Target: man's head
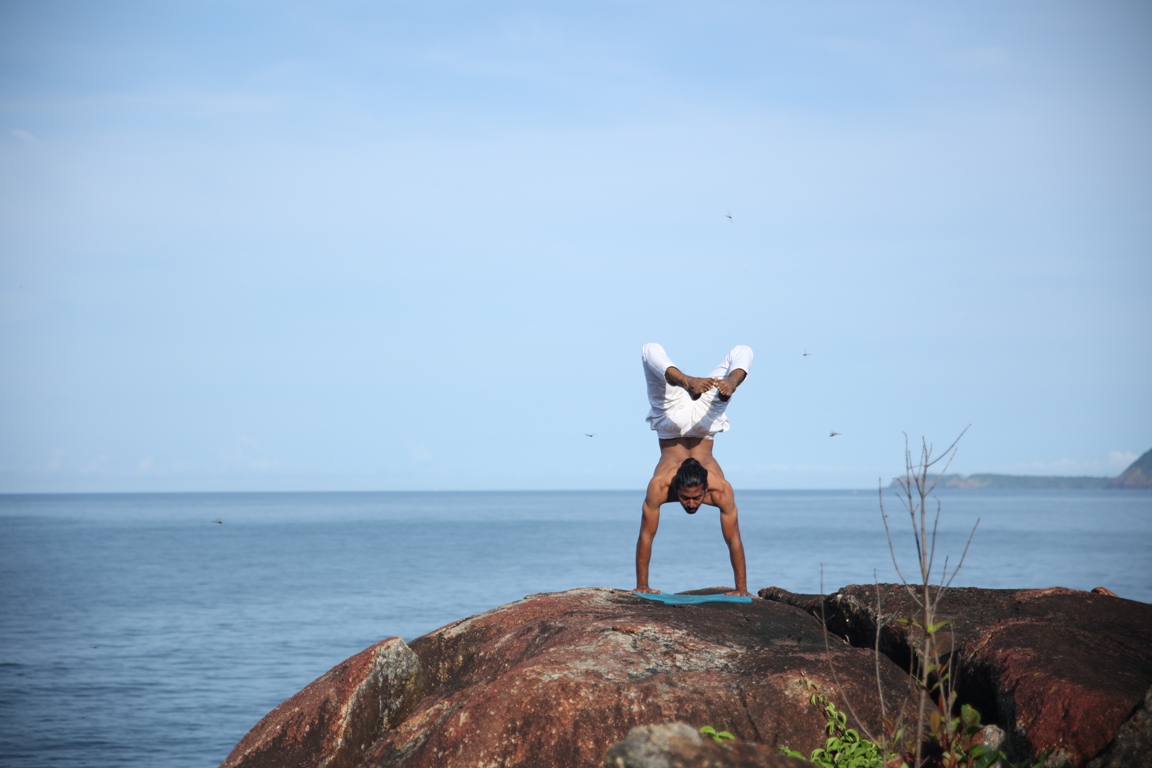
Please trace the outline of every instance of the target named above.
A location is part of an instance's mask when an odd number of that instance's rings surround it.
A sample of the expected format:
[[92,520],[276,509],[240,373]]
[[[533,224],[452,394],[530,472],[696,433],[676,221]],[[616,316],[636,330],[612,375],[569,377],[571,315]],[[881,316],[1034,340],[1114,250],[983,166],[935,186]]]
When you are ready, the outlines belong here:
[[688,514],[694,514],[702,503],[708,489],[707,482],[707,471],[695,458],[687,458],[681,464],[673,480],[673,488],[682,506]]

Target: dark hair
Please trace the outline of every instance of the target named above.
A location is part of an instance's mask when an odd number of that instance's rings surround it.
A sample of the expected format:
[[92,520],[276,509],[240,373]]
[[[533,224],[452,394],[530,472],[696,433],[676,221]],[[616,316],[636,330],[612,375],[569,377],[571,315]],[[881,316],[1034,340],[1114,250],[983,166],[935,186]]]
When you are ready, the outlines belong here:
[[707,482],[708,474],[706,469],[694,458],[688,458],[683,461],[678,470],[673,481],[673,488],[677,490],[684,488],[698,486],[703,486],[707,489]]

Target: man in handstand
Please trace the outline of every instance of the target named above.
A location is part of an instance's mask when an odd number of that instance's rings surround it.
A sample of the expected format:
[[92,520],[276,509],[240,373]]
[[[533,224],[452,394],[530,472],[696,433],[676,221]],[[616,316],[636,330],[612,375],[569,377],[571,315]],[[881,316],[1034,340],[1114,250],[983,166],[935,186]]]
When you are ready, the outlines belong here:
[[636,551],[637,593],[660,593],[647,584],[652,545],[659,523],[660,505],[678,501],[688,514],[695,514],[702,503],[719,508],[722,534],[728,547],[735,580],[735,589],[725,594],[748,596],[745,560],[733,490],[712,454],[714,434],[730,429],[724,412],[733,393],[746,378],[752,361],[752,350],[746,346],[735,346],[721,364],[705,378],[687,376],[674,366],[661,346],[653,343],[644,345],[642,353],[651,411],[646,419],[658,435],[661,454],[642,507],[642,520]]

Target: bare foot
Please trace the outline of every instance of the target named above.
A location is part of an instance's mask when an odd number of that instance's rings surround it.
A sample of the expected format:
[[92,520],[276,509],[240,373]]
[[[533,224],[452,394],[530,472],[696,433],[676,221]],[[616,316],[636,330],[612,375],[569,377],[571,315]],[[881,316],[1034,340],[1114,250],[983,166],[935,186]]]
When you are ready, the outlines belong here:
[[705,393],[717,386],[718,382],[716,379],[709,378],[687,377],[682,387],[687,390],[691,398],[695,400]]
[[743,369],[736,369],[726,378],[722,380],[717,380],[716,386],[719,392],[719,399],[722,401],[728,401],[739,385],[746,379],[747,375]]
[[703,378],[688,376],[673,366],[667,369],[665,373],[665,379],[668,384],[685,389],[694,401],[717,385],[717,380],[713,378]]
[[631,591],[636,593],[651,594],[661,594],[660,590],[656,590],[646,586],[644,587],[638,587]]
[[735,590],[731,591],[728,591],[724,593],[727,596],[742,596],[753,597],[753,595],[745,590]]

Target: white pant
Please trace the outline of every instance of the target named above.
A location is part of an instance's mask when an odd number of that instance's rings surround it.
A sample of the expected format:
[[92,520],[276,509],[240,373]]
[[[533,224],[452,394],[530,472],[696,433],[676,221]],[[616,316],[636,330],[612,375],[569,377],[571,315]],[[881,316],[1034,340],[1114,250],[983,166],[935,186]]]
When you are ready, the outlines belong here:
[[[643,346],[642,355],[649,399],[651,407],[647,420],[660,439],[691,437],[711,439],[714,434],[728,430],[730,425],[724,413],[729,402],[720,400],[718,391],[715,387],[694,400],[684,388],[669,385],[665,379],[665,371],[674,365],[660,344],[650,343]],[[741,345],[733,348],[724,360],[707,377],[722,379],[738,368],[749,374],[753,355],[749,347]]]

